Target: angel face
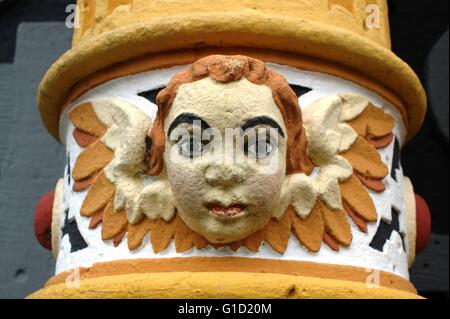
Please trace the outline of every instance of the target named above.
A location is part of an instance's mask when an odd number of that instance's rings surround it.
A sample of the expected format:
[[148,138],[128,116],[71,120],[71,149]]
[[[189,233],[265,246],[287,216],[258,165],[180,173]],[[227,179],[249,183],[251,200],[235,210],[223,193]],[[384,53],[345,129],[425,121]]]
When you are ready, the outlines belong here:
[[164,121],[164,127],[166,139],[164,162],[170,187],[173,193],[178,214],[189,227],[213,243],[225,243],[241,239],[261,228],[266,224],[279,205],[281,190],[286,171],[287,134],[283,118],[272,96],[272,91],[268,86],[251,83],[245,78],[233,82],[221,83],[207,77],[201,80],[183,84],[179,88],[170,110]]

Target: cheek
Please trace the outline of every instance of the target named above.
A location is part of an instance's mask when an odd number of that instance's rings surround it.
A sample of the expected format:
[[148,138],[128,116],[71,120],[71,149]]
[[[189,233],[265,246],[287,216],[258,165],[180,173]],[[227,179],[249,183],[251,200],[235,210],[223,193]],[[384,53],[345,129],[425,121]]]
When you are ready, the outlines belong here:
[[247,199],[260,211],[267,210],[272,210],[279,204],[281,190],[285,176],[285,157],[282,152],[279,157],[277,165],[269,169],[265,166],[261,166],[257,164],[249,165],[247,170],[252,172],[243,184],[239,186],[243,192],[245,192]]
[[280,196],[280,194],[284,177],[284,173],[280,172],[277,172],[273,174],[254,174],[250,177],[248,179],[245,184],[246,192],[251,199],[256,204],[272,207],[272,205],[276,205]]
[[[169,183],[177,201],[183,204],[183,206],[197,206],[196,199],[201,198],[202,193],[205,189],[205,182],[203,174],[204,170],[202,163],[199,163],[194,160],[192,161],[185,158],[180,158],[177,156],[173,156],[171,161],[166,156],[165,161],[165,165]],[[201,196],[193,196],[193,194],[197,194]]]

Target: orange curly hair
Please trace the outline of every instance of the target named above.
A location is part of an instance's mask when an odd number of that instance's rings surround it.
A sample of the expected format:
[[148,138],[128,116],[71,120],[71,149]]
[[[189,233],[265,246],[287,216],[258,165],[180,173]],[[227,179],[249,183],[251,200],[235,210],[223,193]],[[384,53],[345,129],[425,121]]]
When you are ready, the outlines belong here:
[[272,91],[273,98],[281,113],[287,130],[287,148],[286,173],[291,174],[299,172],[310,174],[314,166],[306,154],[307,141],[305,131],[302,125],[302,116],[297,96],[283,76],[273,70],[267,68],[263,61],[244,56],[235,56],[213,55],[198,60],[189,67],[175,75],[167,86],[159,92],[156,99],[158,110],[150,133],[151,147],[147,155],[149,166],[148,174],[152,176],[159,175],[163,168],[163,157],[165,146],[164,120],[167,115],[181,85],[199,80],[209,76],[214,80],[223,83],[227,83],[240,80],[244,77],[249,81],[258,85],[268,85]]

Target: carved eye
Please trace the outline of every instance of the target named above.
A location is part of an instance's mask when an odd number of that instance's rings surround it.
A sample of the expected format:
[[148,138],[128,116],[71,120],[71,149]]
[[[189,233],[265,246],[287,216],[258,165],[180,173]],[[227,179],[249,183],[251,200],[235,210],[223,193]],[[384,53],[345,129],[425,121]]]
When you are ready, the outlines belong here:
[[177,142],[180,154],[185,157],[189,158],[193,158],[201,155],[205,147],[208,143],[208,142],[203,141],[200,139],[193,136],[188,136],[184,138]]
[[244,146],[244,150],[247,155],[249,155],[253,156],[258,159],[267,159],[274,151],[276,147],[276,145],[269,137],[266,137],[258,139],[253,139],[249,141],[248,140]]

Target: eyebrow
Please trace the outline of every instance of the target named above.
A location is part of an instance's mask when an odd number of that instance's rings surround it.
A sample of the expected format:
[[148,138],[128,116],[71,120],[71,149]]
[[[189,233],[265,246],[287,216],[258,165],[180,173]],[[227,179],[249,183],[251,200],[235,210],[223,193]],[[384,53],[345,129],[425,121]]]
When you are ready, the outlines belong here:
[[200,126],[201,130],[210,128],[209,124],[200,117],[197,115],[193,113],[183,113],[179,115],[178,115],[170,125],[168,131],[167,135],[169,139],[171,133],[174,129],[180,125],[185,123],[193,125],[197,124],[196,121],[200,121]]
[[276,129],[278,132],[278,134],[284,138],[285,136],[284,132],[280,126],[276,121],[269,117],[265,116],[258,116],[260,117],[255,117],[248,120],[247,120],[245,124],[241,127],[244,132],[248,129],[258,125],[266,125]]

